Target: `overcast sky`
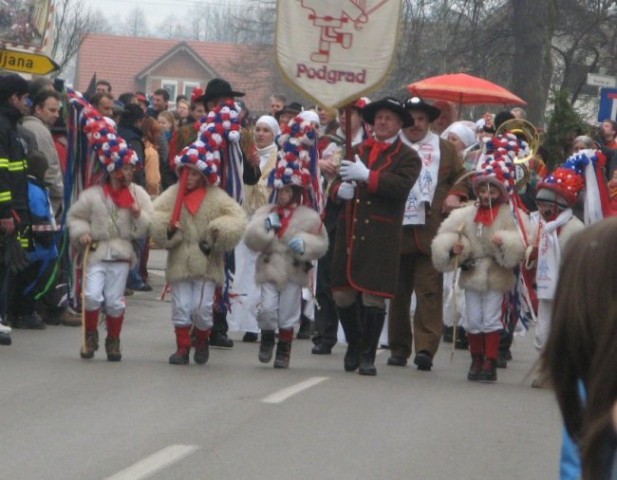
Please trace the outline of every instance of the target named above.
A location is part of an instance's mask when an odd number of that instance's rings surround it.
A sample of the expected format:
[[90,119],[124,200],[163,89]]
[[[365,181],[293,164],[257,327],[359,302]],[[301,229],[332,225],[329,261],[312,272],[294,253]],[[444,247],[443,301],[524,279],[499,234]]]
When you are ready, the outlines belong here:
[[121,21],[125,19],[129,11],[136,7],[141,8],[146,16],[149,29],[150,28],[157,26],[167,17],[173,14],[180,19],[184,14],[188,15],[192,9],[203,8],[204,4],[226,7],[230,5],[241,5],[242,0],[203,0],[199,1],[189,0],[80,0],[94,11],[98,10],[102,11],[109,21],[119,20]]

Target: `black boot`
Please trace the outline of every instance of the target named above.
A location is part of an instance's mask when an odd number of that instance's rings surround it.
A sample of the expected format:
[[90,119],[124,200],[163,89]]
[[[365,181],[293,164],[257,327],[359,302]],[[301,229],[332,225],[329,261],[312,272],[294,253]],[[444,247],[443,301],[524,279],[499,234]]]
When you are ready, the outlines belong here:
[[347,372],[352,372],[359,368],[360,360],[359,358],[360,350],[361,330],[357,303],[355,303],[347,307],[343,308],[337,307],[337,311],[341,324],[343,328],[348,346],[344,359],[344,367]]
[[467,350],[469,346],[468,341],[466,330],[462,327],[457,325],[456,330],[456,339],[455,348],[458,349],[463,350]]
[[312,334],[313,326],[313,322],[309,318],[302,314],[300,320],[300,324],[299,329],[296,336],[297,339],[310,339]]
[[268,363],[272,359],[275,342],[275,330],[262,330],[261,335],[261,341],[259,349],[258,358],[261,363]]
[[281,368],[285,369],[289,367],[291,347],[293,338],[293,329],[279,329],[279,335],[274,363],[274,368]]
[[377,347],[385,319],[385,310],[378,307],[365,307],[363,308],[362,321],[363,338],[362,347],[360,358],[359,374],[375,376],[377,372],[374,364]]
[[472,355],[472,363],[469,369],[467,377],[468,381],[477,381],[483,365],[483,355]]
[[485,359],[482,368],[477,377],[477,381],[482,382],[495,382],[497,379],[497,359]]

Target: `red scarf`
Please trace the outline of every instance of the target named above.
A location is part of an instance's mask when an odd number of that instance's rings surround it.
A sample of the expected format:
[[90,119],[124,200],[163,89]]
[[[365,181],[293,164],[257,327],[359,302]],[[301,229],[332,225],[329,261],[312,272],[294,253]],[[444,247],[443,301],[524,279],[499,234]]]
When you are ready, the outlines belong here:
[[183,198],[183,202],[189,213],[193,216],[197,213],[205,197],[207,192],[206,188],[197,188],[193,190],[186,192]]
[[369,155],[368,164],[369,168],[374,164],[384,151],[385,152],[391,145],[391,143],[383,142],[377,140],[372,137],[364,142],[364,146],[372,148]]
[[483,224],[487,226],[491,226],[498,214],[501,203],[493,204],[493,207],[488,207],[478,206],[474,222]]
[[282,238],[289,226],[293,213],[297,207],[297,204],[293,204],[288,207],[277,207],[277,212],[280,218],[281,226],[276,233],[278,238]]
[[119,208],[129,208],[136,202],[128,187],[122,187],[118,189],[112,188],[111,184],[105,183],[103,186],[103,190],[106,196],[112,199],[113,203]]

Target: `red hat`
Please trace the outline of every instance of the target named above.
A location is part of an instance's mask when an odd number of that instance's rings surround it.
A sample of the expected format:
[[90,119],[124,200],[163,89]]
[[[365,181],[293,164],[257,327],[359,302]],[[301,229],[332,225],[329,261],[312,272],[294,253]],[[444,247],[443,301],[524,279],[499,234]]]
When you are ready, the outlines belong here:
[[551,202],[563,207],[571,207],[575,205],[579,194],[585,187],[585,182],[584,171],[590,160],[585,154],[579,152],[579,154],[574,155],[548,175],[538,184],[537,188],[538,192],[536,198],[537,201]]

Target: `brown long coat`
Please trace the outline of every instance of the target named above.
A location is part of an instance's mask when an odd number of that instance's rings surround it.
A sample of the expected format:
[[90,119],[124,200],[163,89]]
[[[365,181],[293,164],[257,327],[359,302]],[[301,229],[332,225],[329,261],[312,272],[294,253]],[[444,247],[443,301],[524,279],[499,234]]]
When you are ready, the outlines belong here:
[[426,225],[403,226],[403,241],[401,254],[419,252],[427,255],[431,254],[430,245],[446,215],[442,214],[442,206],[446,197],[451,193],[455,193],[464,198],[468,197],[467,183],[456,184],[456,182],[465,172],[462,159],[451,142],[440,138],[439,142],[440,154],[440,166],[437,179],[437,185],[432,205],[426,209]]
[[[397,139],[377,160],[370,168],[371,172],[368,183],[359,182],[355,192],[355,198],[345,202],[338,220],[332,267],[332,290],[351,288],[359,291],[390,298],[394,295],[398,279],[399,259],[401,247],[401,227],[406,199],[421,170],[421,162],[417,153]],[[364,142],[354,150],[367,166],[370,149]],[[339,184],[335,184],[332,193],[335,198]]]

